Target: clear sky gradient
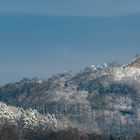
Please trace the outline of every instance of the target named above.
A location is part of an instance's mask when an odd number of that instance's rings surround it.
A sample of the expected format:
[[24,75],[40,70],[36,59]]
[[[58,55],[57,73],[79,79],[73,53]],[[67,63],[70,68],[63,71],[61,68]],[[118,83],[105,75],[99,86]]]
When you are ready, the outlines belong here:
[[0,84],[4,84],[13,81],[18,81],[24,77],[28,77],[30,78],[35,76],[47,78],[54,73],[59,73],[65,70],[70,70],[77,71],[91,64],[98,64],[102,65],[104,62],[108,62],[116,60],[120,63],[125,63],[131,59],[135,54],[140,53],[140,0],[115,0],[117,1],[109,0],[38,0],[0,0]]

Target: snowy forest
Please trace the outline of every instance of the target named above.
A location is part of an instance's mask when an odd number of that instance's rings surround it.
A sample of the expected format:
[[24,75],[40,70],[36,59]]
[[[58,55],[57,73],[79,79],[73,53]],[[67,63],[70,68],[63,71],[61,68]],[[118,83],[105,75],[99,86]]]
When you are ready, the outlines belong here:
[[140,140],[140,57],[138,56],[126,65],[121,65],[115,62],[102,65],[104,66],[96,66],[92,65],[79,72],[75,73],[70,71],[55,75],[48,79],[33,78],[31,79],[25,78],[18,82],[10,83],[0,87],[0,140],[75,140]]

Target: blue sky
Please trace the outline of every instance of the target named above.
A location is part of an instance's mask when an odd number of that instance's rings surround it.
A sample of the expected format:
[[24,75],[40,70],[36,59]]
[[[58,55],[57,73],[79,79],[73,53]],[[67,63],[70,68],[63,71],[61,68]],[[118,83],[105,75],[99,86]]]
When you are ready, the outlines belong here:
[[7,83],[13,81],[18,81],[24,77],[28,77],[30,78],[35,76],[48,78],[52,74],[62,72],[65,70],[70,70],[77,71],[91,64],[98,64],[102,65],[104,62],[117,61],[121,63],[125,63],[131,59],[136,53],[140,53],[140,1],[136,0],[85,0],[47,0],[0,0],[0,66],[1,64],[0,73],[0,84]]
[[67,15],[76,16],[104,16],[125,15],[140,12],[140,1],[138,0],[58,0],[13,0],[0,0],[0,11],[5,12],[13,12],[30,13],[39,14],[58,15],[64,15],[69,16]]

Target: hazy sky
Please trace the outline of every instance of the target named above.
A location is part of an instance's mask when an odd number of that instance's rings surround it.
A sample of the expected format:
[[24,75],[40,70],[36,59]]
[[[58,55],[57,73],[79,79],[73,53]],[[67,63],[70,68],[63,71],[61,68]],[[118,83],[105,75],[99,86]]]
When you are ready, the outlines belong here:
[[120,16],[129,14],[136,13],[140,12],[140,1],[138,0],[0,0],[0,11],[8,12],[15,12],[30,13],[39,14],[58,15],[64,15],[69,16],[67,15],[76,16],[108,16],[112,15],[112,16],[116,15],[120,15]]
[[104,62],[117,61],[121,63],[125,63],[137,53],[140,53],[140,0],[0,0],[0,84],[2,84],[13,81],[18,81],[24,77],[28,77],[30,78],[34,76],[43,77],[47,77],[54,73],[62,72],[65,70],[72,70],[77,71],[91,64],[98,64],[102,65]]

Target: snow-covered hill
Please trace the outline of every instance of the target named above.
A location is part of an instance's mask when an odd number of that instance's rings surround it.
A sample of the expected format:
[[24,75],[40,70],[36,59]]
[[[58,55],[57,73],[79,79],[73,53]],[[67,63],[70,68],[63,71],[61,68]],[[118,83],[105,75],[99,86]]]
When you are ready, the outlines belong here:
[[[66,127],[77,127],[80,131],[89,132],[93,132],[99,134],[107,134],[118,135],[125,134],[130,138],[135,131],[140,131],[140,68],[137,66],[140,62],[140,57],[136,57],[133,61],[126,65],[121,66],[112,64],[100,66],[96,66],[92,65],[77,73],[67,72],[53,76],[46,80],[34,78],[32,79],[28,79],[26,78],[19,82],[14,83],[10,83],[4,86],[0,87],[0,101],[4,102],[10,106],[5,108],[1,104],[0,117],[0,121],[4,116],[2,110],[7,111],[7,115],[11,117],[8,119],[16,123],[19,122],[25,122],[25,120],[20,120],[24,117],[27,121],[31,119],[34,127],[36,125],[41,125],[48,127],[48,121],[53,128],[64,128],[65,124],[67,124]],[[17,107],[24,108],[22,109],[17,109]],[[46,115],[50,114],[50,117],[46,116]],[[51,117],[51,121],[47,119]],[[34,108],[37,111],[33,111]],[[39,121],[43,119],[43,121]]]
[[25,110],[21,108],[17,108],[12,106],[8,106],[4,103],[0,102],[0,124],[2,125],[4,123],[10,123],[14,125],[20,125],[24,128],[37,129],[35,128],[40,127],[40,129],[47,130],[52,130],[61,129],[65,127],[61,121],[56,119],[54,115],[46,114],[44,117],[41,113],[40,115],[36,110],[28,109],[30,110]]

